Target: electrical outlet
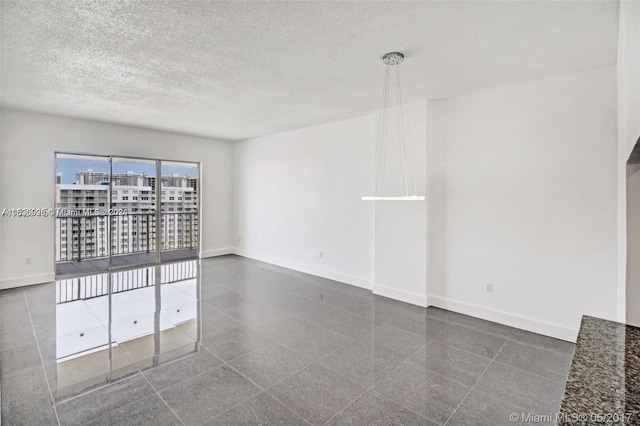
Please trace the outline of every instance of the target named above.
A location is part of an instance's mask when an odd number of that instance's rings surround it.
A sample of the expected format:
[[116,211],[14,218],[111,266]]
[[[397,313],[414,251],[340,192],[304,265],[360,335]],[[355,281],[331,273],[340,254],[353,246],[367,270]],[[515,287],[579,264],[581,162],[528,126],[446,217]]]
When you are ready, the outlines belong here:
[[27,257],[25,261],[26,266],[27,265],[30,265],[31,263],[31,258],[29,257]]
[[489,293],[493,292],[493,283],[487,282],[489,283],[485,283],[485,291]]
[[319,257],[322,259],[324,256],[323,252],[321,252],[323,251],[319,252]]
[[241,236],[238,236],[238,240],[237,238],[238,242],[241,242],[242,238]]

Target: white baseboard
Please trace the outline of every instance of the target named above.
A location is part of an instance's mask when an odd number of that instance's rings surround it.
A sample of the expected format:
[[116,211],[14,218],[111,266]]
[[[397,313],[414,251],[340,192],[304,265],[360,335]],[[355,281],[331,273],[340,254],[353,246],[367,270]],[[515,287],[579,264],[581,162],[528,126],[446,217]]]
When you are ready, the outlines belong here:
[[384,286],[376,284],[373,287],[373,294],[379,295],[411,304],[423,307],[427,307],[427,298],[423,295],[407,292]]
[[403,291],[381,285],[374,284],[370,281],[362,278],[323,269],[317,267],[238,248],[227,248],[202,252],[202,258],[233,254],[309,274],[370,290],[375,294],[422,307],[433,306],[472,316],[559,339],[575,343],[579,330],[515,314],[492,309],[456,300],[431,295],[427,296]]
[[506,325],[544,335],[575,343],[579,330],[572,328],[510,313],[492,309],[468,303],[436,296],[430,295],[427,299],[428,306],[433,306],[471,316]]
[[319,268],[313,266],[295,262],[241,249],[235,249],[235,254],[248,258],[301,272],[320,277],[341,282],[347,284],[366,289],[371,291],[372,285],[371,281],[362,278],[340,273]]
[[0,289],[6,289],[26,286],[51,282],[55,280],[55,273],[45,273],[47,274],[42,274],[19,277],[16,278],[4,279],[0,281]]
[[235,249],[233,248],[224,248],[222,249],[210,250],[201,252],[200,255],[201,258],[207,258],[225,255],[234,254],[235,254]]

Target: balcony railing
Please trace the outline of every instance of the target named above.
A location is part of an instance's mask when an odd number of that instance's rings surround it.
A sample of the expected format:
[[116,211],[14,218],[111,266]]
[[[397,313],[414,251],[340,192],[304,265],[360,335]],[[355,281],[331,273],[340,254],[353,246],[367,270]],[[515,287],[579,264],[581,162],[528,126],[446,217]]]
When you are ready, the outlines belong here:
[[88,216],[56,216],[56,245],[56,262],[77,261],[121,255],[155,252],[156,246],[156,238],[160,237],[160,250],[165,251],[196,248],[198,243],[198,212],[169,212],[160,214],[160,226],[158,231],[156,215],[152,213],[132,213],[127,215],[117,216],[94,215]]
[[[154,286],[156,282],[155,266],[138,269],[111,273],[107,273],[60,280],[56,281],[56,304],[89,299],[109,295],[109,286],[111,286],[111,293],[114,294],[146,287]],[[197,263],[192,261],[163,265],[159,266],[161,284],[168,284],[197,278]]]

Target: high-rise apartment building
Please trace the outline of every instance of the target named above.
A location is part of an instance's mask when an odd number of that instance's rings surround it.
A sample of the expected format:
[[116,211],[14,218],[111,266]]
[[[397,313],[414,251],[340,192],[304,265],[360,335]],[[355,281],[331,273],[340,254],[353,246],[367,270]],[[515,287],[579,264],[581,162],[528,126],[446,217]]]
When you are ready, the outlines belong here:
[[109,204],[109,173],[97,172],[89,169],[76,172],[74,184],[63,184],[58,177],[56,203],[58,214],[56,221],[57,246],[56,261],[77,260],[108,256],[109,235],[112,255],[155,251],[156,237],[160,238],[161,250],[167,250],[196,247],[198,234],[198,207],[197,178],[175,174],[161,177],[160,216],[160,227],[156,227],[156,178],[143,173],[138,175],[132,172],[113,174],[113,188]]

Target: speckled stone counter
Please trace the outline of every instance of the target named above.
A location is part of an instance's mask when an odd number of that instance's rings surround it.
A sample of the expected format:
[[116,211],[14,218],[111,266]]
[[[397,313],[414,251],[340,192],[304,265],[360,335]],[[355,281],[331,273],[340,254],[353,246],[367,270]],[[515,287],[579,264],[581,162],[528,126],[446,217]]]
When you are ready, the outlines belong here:
[[584,316],[581,325],[566,385],[558,424],[619,424],[640,425],[640,328],[630,326],[615,322],[592,317]]

